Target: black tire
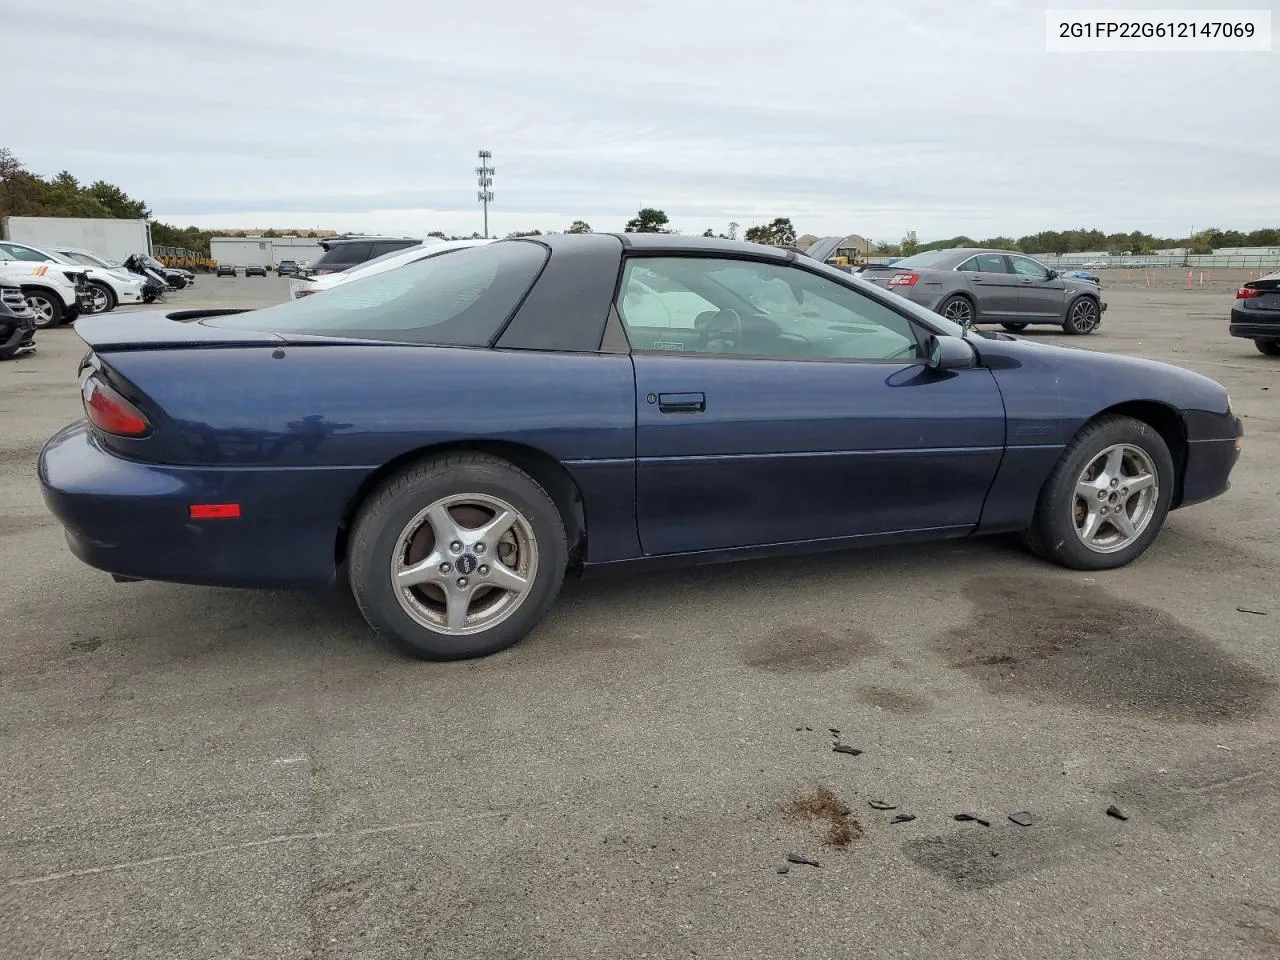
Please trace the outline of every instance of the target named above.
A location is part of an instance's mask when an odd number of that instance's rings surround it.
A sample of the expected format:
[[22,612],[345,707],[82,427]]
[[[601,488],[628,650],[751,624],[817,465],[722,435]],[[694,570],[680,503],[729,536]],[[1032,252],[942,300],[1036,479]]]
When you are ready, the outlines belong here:
[[1063,325],[1064,332],[1071,335],[1088,335],[1096,330],[1101,321],[1101,311],[1099,303],[1094,297],[1083,295],[1073,300],[1067,309]]
[[1269,356],[1280,356],[1280,340],[1254,340],[1255,347],[1262,353]]
[[[504,459],[478,453],[457,453],[421,460],[392,475],[374,491],[358,511],[348,549],[349,582],[359,609],[377,634],[408,655],[425,660],[450,660],[486,656],[514,645],[532,631],[553,604],[563,583],[568,556],[564,523],[551,497],[534,479]],[[409,615],[402,607],[391,580],[392,562],[401,533],[420,511],[445,496],[475,494],[500,498],[515,508],[531,526],[537,546],[538,560],[533,582],[522,602],[511,614],[485,631],[467,635],[455,635],[432,629]]]
[[1028,325],[1027,323],[1007,322],[1002,322],[1001,326],[1006,330],[1013,332],[1019,332],[1025,329]]
[[115,309],[118,305],[118,299],[110,286],[103,282],[99,281],[90,281],[90,285],[97,290],[102,292],[106,298],[106,305],[100,310],[94,313],[105,313]]
[[55,293],[45,288],[23,288],[24,294],[30,307],[36,312],[36,319],[35,324],[38,329],[50,329],[59,325],[63,322],[66,312],[65,307],[60,297]]
[[[1067,446],[1040,492],[1031,526],[1022,535],[1025,545],[1041,557],[1066,567],[1081,570],[1102,570],[1126,565],[1144,552],[1159,533],[1169,510],[1175,483],[1175,469],[1171,454],[1162,436],[1147,423],[1124,416],[1108,415],[1086,423]],[[1076,480],[1090,463],[1109,447],[1119,443],[1139,447],[1155,465],[1158,488],[1154,510],[1148,525],[1128,546],[1111,553],[1097,553],[1084,544],[1074,528],[1075,488]]]
[[[937,307],[935,312],[942,316],[966,327],[974,325],[978,322],[976,305],[969,298],[962,295],[952,295],[945,300]],[[959,316],[950,316],[949,313],[961,314],[967,312],[967,321]]]

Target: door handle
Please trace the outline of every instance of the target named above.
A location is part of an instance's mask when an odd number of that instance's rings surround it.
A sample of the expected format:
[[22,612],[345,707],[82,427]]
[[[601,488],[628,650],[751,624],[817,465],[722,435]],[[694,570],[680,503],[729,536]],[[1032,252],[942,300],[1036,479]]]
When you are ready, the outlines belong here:
[[688,392],[684,393],[658,393],[658,402],[659,410],[665,413],[688,412],[703,412],[706,408],[705,394],[701,392]]

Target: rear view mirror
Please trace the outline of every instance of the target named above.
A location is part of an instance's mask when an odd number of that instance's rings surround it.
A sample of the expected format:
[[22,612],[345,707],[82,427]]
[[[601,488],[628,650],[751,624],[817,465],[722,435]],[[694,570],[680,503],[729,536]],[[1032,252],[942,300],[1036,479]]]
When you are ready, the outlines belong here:
[[927,343],[927,364],[930,369],[936,371],[944,371],[971,368],[977,364],[973,347],[964,339],[955,337],[931,335]]

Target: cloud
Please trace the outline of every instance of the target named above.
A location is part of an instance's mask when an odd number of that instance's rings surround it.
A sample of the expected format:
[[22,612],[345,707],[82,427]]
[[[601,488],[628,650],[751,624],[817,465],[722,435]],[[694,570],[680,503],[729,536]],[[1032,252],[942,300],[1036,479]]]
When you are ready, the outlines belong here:
[[[492,149],[497,170],[492,229],[559,229],[581,216],[598,229],[617,229],[642,205],[660,206],[687,232],[790,215],[801,231],[897,238],[910,228],[927,237],[1081,226],[1183,232],[1192,225],[1271,226],[1280,218],[1280,127],[1249,119],[1267,116],[1280,81],[1280,62],[1271,54],[1046,54],[1042,9],[1006,2],[906,2],[873,6],[824,0],[646,0],[628,5],[560,0],[449,5],[405,0],[309,0],[304,9],[231,0],[220,3],[51,1],[6,11],[8,76],[35,78],[5,103],[8,145],[34,169],[115,181],[168,221],[203,225],[468,232],[481,226],[473,170],[477,148]],[[46,70],[50,37],[57,37],[59,68]]]

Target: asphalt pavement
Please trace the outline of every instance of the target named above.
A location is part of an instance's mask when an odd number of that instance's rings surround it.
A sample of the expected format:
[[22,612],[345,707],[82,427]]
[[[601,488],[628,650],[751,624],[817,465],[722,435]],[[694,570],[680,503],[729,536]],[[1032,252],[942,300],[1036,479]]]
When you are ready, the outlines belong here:
[[[1031,330],[1037,339],[1176,362],[1226,383],[1247,427],[1242,458],[1225,497],[1172,514],[1157,544],[1133,566],[1099,575],[1065,571],[1035,559],[1004,538],[570,582],[548,620],[521,646],[485,660],[443,665],[406,660],[375,640],[346,597],[115,582],[73,559],[40,497],[34,466],[42,442],[81,411],[74,370],[85,349],[71,327],[40,333],[37,354],[0,365],[0,556],[6,611],[0,641],[0,956],[172,958],[993,958],[1273,958],[1280,955],[1280,651],[1280,505],[1280,363],[1225,333],[1229,291],[1114,289],[1101,331],[1084,339]],[[203,277],[168,306],[259,305],[284,298],[285,280]],[[819,862],[779,872],[791,852]]]

